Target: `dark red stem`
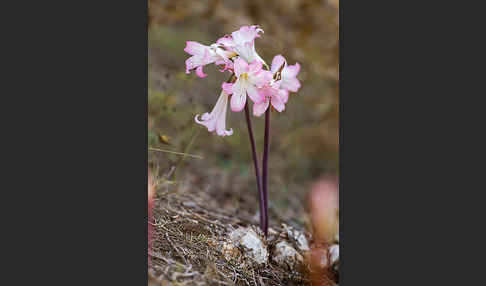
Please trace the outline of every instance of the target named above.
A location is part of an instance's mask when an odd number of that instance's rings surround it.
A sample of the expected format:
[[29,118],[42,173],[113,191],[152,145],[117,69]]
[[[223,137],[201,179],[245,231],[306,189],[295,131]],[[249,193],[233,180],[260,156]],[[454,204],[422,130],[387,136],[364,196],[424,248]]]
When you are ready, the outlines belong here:
[[263,163],[262,184],[264,197],[265,221],[264,225],[265,225],[264,233],[267,237],[268,229],[268,158],[269,154],[270,134],[270,115],[271,107],[269,106],[265,113],[265,127],[264,140]]
[[248,105],[248,101],[245,105],[245,113],[248,129],[251,146],[255,172],[256,176],[258,191],[259,195],[260,217],[260,226],[263,232],[265,232],[267,228],[267,220],[268,222],[267,213],[265,207],[266,206],[265,201],[265,196],[262,190],[261,184],[261,180],[258,161],[253,133],[251,120]]

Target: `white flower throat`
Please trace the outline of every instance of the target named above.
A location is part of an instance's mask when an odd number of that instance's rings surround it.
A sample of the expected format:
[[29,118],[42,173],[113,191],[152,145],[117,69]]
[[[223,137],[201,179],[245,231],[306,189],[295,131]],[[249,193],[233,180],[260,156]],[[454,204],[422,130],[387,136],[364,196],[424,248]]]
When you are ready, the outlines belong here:
[[248,80],[248,74],[246,73],[242,73],[241,75],[240,73],[240,78],[243,80]]

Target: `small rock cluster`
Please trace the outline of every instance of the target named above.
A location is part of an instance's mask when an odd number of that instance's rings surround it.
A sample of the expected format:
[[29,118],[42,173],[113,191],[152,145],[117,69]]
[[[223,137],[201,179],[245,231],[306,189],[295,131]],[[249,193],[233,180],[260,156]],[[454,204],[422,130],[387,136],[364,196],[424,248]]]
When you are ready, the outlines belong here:
[[269,228],[269,235],[266,240],[259,229],[253,226],[247,227],[239,227],[229,233],[228,239],[221,244],[221,251],[224,258],[228,261],[238,263],[242,263],[245,257],[249,257],[252,262],[262,265],[269,263],[269,260],[284,269],[291,270],[303,265],[305,254],[309,249],[309,245],[304,233],[298,231],[286,225],[283,225],[283,230],[279,232]]
[[[242,267],[252,265],[264,265],[271,263],[278,266],[282,269],[289,271],[294,271],[305,265],[310,257],[311,253],[308,240],[305,234],[287,225],[282,224],[281,231],[276,231],[270,228],[268,237],[265,239],[260,229],[254,226],[244,227],[239,227],[230,231],[226,240],[220,243],[222,256],[229,262]],[[331,269],[337,272],[339,271],[339,239],[337,236],[336,239],[329,247],[324,248],[312,249],[313,253],[319,257],[318,267],[322,269]]]

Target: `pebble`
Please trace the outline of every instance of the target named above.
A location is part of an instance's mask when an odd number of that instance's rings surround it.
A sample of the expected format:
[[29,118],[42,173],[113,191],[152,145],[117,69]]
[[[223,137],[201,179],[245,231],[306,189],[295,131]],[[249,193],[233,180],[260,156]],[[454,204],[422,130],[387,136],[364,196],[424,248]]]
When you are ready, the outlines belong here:
[[339,245],[335,244],[331,246],[330,245],[328,252],[329,252],[330,262],[331,266],[336,270],[338,270],[339,266]]
[[269,254],[265,245],[261,237],[251,228],[240,227],[229,234],[230,239],[236,246],[240,246],[244,249],[248,250],[248,256],[252,258],[256,262],[259,264],[264,264],[268,263],[268,258]]
[[290,270],[295,269],[299,265],[303,264],[303,259],[302,255],[297,252],[291,245],[284,241],[282,241],[277,243],[274,247],[273,255],[271,260],[283,268]]
[[287,235],[290,240],[293,240],[297,247],[300,251],[308,251],[310,250],[308,241],[304,233],[294,229],[286,224],[282,224],[282,226]]

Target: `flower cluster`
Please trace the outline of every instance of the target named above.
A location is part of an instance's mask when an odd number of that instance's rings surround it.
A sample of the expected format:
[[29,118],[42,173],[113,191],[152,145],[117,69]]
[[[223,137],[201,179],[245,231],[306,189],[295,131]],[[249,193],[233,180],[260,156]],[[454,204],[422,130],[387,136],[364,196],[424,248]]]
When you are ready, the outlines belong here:
[[203,78],[207,76],[202,68],[210,63],[220,67],[221,72],[229,71],[232,75],[230,82],[223,83],[221,93],[211,113],[204,113],[201,117],[196,115],[195,120],[198,124],[205,125],[210,132],[216,131],[219,136],[227,136],[233,133],[232,129],[226,131],[226,111],[229,100],[232,112],[238,112],[244,109],[247,102],[247,95],[253,104],[253,115],[260,116],[268,109],[270,104],[280,113],[284,110],[289,97],[289,92],[297,92],[301,85],[296,77],[300,69],[300,64],[288,65],[283,55],[278,55],[273,58],[270,70],[263,68],[268,66],[255,50],[255,39],[265,32],[257,26],[243,26],[238,30],[217,40],[214,44],[208,46],[192,41],[187,42],[184,51],[192,56],[186,60],[186,74],[195,69],[197,76]]

